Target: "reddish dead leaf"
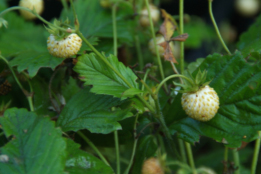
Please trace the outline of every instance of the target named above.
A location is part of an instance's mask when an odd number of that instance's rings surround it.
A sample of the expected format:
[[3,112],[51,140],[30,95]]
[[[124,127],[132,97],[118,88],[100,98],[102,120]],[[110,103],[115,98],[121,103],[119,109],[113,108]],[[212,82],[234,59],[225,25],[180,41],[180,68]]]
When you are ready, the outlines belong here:
[[160,46],[164,48],[165,52],[164,53],[164,59],[171,62],[176,63],[178,63],[175,58],[173,54],[170,46],[168,42],[165,41],[165,42],[159,44]]
[[186,39],[187,39],[189,35],[186,33],[183,34],[170,39],[170,41],[183,41],[181,42],[186,41]]

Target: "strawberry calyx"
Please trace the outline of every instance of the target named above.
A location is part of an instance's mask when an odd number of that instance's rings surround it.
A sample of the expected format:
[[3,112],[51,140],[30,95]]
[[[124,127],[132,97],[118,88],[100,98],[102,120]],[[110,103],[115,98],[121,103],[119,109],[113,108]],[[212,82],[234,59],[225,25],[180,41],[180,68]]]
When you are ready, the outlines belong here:
[[48,26],[50,27],[48,28],[49,27],[45,27],[48,32],[53,35],[54,35],[55,39],[55,40],[59,41],[65,38],[71,34],[71,32],[66,32],[61,30],[60,28],[63,28],[67,30],[68,31],[70,31],[70,28],[73,28],[69,25],[70,23],[68,19],[63,22],[55,19],[53,24]]
[[192,93],[196,92],[202,88],[203,87],[209,84],[212,81],[205,82],[206,80],[207,75],[207,71],[205,69],[202,73],[201,70],[199,70],[195,78],[192,75],[188,70],[188,76],[184,76],[187,78],[184,78],[183,84],[175,82],[173,82],[174,85],[183,88],[183,90],[178,90],[178,92],[183,93]]

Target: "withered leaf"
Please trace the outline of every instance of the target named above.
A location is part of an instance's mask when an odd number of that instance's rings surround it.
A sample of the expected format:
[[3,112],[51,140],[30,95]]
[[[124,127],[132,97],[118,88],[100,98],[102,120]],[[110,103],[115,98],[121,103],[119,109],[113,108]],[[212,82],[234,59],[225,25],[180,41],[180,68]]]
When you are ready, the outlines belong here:
[[160,27],[160,31],[159,31],[164,37],[166,41],[169,41],[172,36],[173,35],[175,30],[175,26],[171,20],[171,16],[169,16],[169,15],[165,10],[161,10],[162,12],[162,16],[164,17],[164,21]]
[[166,41],[159,44],[159,45],[164,48],[165,52],[164,50],[164,59],[171,62],[176,63],[178,63],[175,58],[173,54],[170,46],[168,42]]
[[186,33],[183,34],[172,38],[171,37],[169,41],[183,41],[181,42],[186,41],[186,39],[187,39],[189,35]]

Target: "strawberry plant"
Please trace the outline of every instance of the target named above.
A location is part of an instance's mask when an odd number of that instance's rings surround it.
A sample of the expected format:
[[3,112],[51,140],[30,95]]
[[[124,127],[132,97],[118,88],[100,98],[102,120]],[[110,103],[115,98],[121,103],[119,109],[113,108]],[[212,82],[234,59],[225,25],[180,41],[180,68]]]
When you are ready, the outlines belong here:
[[[20,0],[15,6],[10,5],[13,1],[0,1],[0,159],[0,174],[20,173],[24,174],[31,173],[36,174],[65,173],[80,174],[85,173],[96,174],[161,174],[165,173],[190,174],[210,174],[215,173],[232,174],[249,173],[253,174],[261,172],[259,156],[261,129],[261,70],[260,61],[261,53],[260,44],[261,16],[255,16],[255,22],[235,41],[228,38],[230,42],[228,46],[223,39],[212,11],[212,0],[203,1],[208,7],[210,26],[201,18],[184,13],[184,0],[179,0],[178,15],[173,15],[166,9],[158,7],[166,2],[143,0],[63,0],[55,2],[61,5],[59,16],[51,15],[50,19],[45,18],[46,10],[51,6],[49,1]],[[188,50],[199,49],[207,43],[208,56],[194,57],[192,61],[188,59]],[[256,12],[242,12],[250,16]]]

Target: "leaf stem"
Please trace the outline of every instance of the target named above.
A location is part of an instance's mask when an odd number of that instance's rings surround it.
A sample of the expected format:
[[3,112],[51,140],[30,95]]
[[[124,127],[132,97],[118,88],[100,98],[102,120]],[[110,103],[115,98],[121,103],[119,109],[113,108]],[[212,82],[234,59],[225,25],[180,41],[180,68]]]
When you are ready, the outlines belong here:
[[[183,17],[184,11],[184,0],[179,0],[179,28],[180,34],[183,34],[184,32],[184,15]],[[180,45],[180,62],[181,74],[184,74],[184,42],[181,42]]]
[[224,162],[227,162],[228,160],[228,147],[225,146],[224,157]]
[[114,130],[114,136],[115,144],[116,156],[117,170],[117,174],[120,174],[120,159],[119,146],[118,133],[117,129],[115,132]]
[[113,3],[112,10],[112,16],[113,30],[113,36],[114,50],[114,54],[117,58],[117,28],[116,17],[116,13],[117,3],[115,3],[114,5]]
[[260,149],[260,143],[261,137],[260,139],[261,133],[261,131],[258,131],[258,139],[256,139],[255,146],[255,148],[252,162],[251,169],[251,174],[255,174],[256,172],[256,168],[258,160],[258,157]]
[[178,138],[179,147],[181,154],[181,158],[183,163],[187,163],[186,151],[185,150],[184,145],[184,141],[183,140]]
[[85,141],[97,154],[100,158],[106,165],[110,166],[110,164],[108,162],[98,149],[81,131],[78,131],[77,134],[82,137],[83,141],[84,139]]
[[137,123],[139,115],[139,113],[137,113],[134,124],[134,129],[133,127],[134,131],[134,134],[133,132],[134,137],[134,141],[132,153],[130,161],[128,166],[124,173],[125,174],[129,174],[130,169],[133,163],[134,158],[136,150],[138,139],[136,130],[137,128]]
[[233,157],[236,168],[237,166],[238,168],[235,172],[235,174],[240,174],[240,163],[238,150],[236,148],[232,150],[233,152]]
[[79,23],[76,11],[75,10],[74,4],[72,0],[70,0],[70,3],[73,11],[74,19],[75,20],[74,23],[75,29],[76,31],[74,32],[79,31],[80,24]]
[[141,48],[140,41],[138,36],[136,33],[135,38],[135,42],[136,50],[138,57],[139,64],[139,68],[141,71],[144,66],[143,57],[142,58]]
[[[155,33],[154,27],[151,15],[149,4],[148,0],[145,0],[146,5],[149,17],[150,25],[151,32],[153,39],[154,44],[156,49],[156,54],[159,67],[161,78],[163,80],[165,78],[162,64],[161,59],[159,54],[159,50],[157,46],[155,45],[157,45]],[[165,84],[164,83],[164,88],[167,89],[167,85]]]
[[[24,10],[32,13],[33,14],[39,19],[46,24],[57,28],[58,29],[65,32],[68,32],[68,30],[64,28],[56,26],[49,22],[43,18],[37,13],[35,11],[31,10],[28,8],[17,6],[12,7],[8,8],[0,13],[0,16],[2,16],[7,13],[14,10]],[[70,31],[74,33],[75,31],[76,30],[70,29],[72,30]]]
[[[0,54],[0,59],[1,59],[6,63],[12,74],[15,80],[19,87],[27,98],[29,104],[30,110],[30,111],[34,111],[33,102],[32,103],[32,98],[31,94],[28,93],[24,88],[18,79],[13,69],[10,65],[8,61],[1,55]],[[32,89],[31,86],[30,82],[29,85],[31,90]],[[29,83],[29,80],[28,81]]]
[[[150,69],[147,69],[144,76],[143,81],[145,83],[148,75],[150,71]],[[145,86],[143,83],[141,89],[143,91]]]
[[162,85],[167,81],[173,78],[180,77],[185,79],[192,84],[193,84],[193,81],[187,77],[183,75],[179,74],[173,74],[175,75],[171,75],[165,78],[158,86],[155,92],[153,93],[157,94],[159,91]]
[[193,174],[197,174],[197,172],[195,166],[192,152],[191,145],[187,142],[185,142],[185,144],[187,151],[188,155],[189,163],[192,169],[193,173]]
[[166,166],[175,165],[179,166],[183,168],[184,168],[190,172],[193,170],[189,167],[191,166],[189,166],[185,163],[184,163],[177,161],[169,161],[171,162],[166,162]]
[[218,37],[222,45],[228,54],[231,55],[231,53],[225,43],[220,33],[217,25],[213,15],[212,8],[212,1],[214,0],[208,0],[209,4],[209,13],[213,24]]

